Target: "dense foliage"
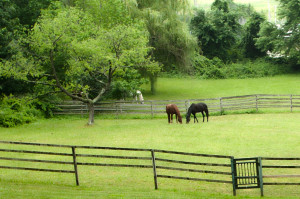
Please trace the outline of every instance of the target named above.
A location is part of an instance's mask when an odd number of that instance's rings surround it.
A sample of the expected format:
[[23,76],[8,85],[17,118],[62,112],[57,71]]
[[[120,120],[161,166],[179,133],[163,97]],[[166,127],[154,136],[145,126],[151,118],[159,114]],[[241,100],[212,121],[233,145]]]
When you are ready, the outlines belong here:
[[270,51],[276,57],[285,57],[293,64],[299,67],[300,63],[300,11],[299,13],[300,7],[299,0],[280,0],[279,12],[279,16],[282,20],[282,24],[273,24],[269,22],[264,23],[258,35],[256,43],[257,47],[265,51]]
[[[36,108],[42,111],[44,115],[51,116],[54,103],[57,99],[75,99],[86,103],[90,109],[90,124],[93,124],[93,105],[100,100],[110,98],[122,99],[134,96],[144,83],[150,80],[152,93],[155,93],[156,79],[161,72],[173,74],[183,73],[201,78],[243,78],[267,76],[291,72],[291,68],[300,68],[299,5],[298,0],[280,0],[279,12],[280,24],[274,24],[266,21],[264,15],[257,12],[249,5],[240,5],[231,0],[215,0],[212,4],[210,10],[197,9],[193,11],[189,0],[88,0],[29,0],[25,1],[11,0],[2,0],[0,5],[0,92],[2,96],[14,95],[17,99],[26,96],[29,104],[34,103]],[[9,107],[4,110],[14,110]]]
[[26,123],[32,122],[42,115],[41,111],[36,108],[33,102],[28,102],[26,98],[15,98],[12,96],[7,97],[5,96],[0,102],[0,126],[7,127],[12,127]]

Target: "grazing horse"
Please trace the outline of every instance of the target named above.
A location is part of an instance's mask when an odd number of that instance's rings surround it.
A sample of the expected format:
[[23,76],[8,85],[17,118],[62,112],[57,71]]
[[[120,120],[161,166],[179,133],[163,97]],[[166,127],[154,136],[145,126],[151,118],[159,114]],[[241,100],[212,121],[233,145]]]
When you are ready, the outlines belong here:
[[207,106],[205,103],[201,103],[195,104],[194,103],[189,107],[186,117],[186,123],[189,123],[190,121],[190,117],[192,113],[194,116],[194,124],[196,119],[198,124],[198,118],[197,120],[196,114],[197,112],[201,112],[203,117],[203,123],[205,117],[203,112],[205,112],[207,119],[207,123],[208,121],[209,114]]
[[173,123],[173,114],[177,115],[176,116],[176,123],[178,123],[178,120],[181,125],[182,123],[182,118],[180,114],[180,112],[178,108],[175,104],[168,104],[166,107],[166,112],[168,116],[168,123]]

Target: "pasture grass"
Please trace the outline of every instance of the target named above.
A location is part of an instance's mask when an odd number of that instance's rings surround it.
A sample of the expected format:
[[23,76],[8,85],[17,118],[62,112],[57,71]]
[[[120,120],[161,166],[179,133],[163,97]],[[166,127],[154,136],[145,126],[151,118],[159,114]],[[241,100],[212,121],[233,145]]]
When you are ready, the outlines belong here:
[[[274,6],[280,4],[275,0],[234,0],[234,3],[241,4],[247,4],[245,5],[251,4],[254,8],[255,10],[260,11],[268,11],[269,6],[268,2],[270,1],[270,5],[273,13],[274,11]],[[199,8],[202,8],[206,10],[209,10],[211,5],[215,0],[208,0],[202,1],[204,0],[197,0],[197,4]],[[192,0],[192,5],[194,2],[194,0]]]
[[[42,119],[30,124],[12,128],[0,128],[1,140],[76,145],[109,146],[172,150],[197,153],[226,155],[238,157],[299,157],[300,151],[300,138],[299,127],[300,113],[285,113],[277,114],[270,113],[266,114],[253,114],[213,116],[208,123],[190,124],[168,124],[166,119],[123,119],[119,120],[96,118],[94,127],[85,126],[86,118],[72,117],[47,120]],[[79,187],[75,186],[74,174],[63,174],[0,169],[0,198],[7,198],[257,198],[259,194],[259,189],[237,191],[238,197],[232,197],[232,185],[219,184],[204,182],[193,182],[181,180],[158,179],[159,190],[154,190],[152,169],[97,167],[79,166],[79,179],[81,184]],[[300,194],[298,186],[265,186],[265,198],[297,198]],[[41,158],[38,154],[30,158]],[[1,149],[9,146],[1,144]],[[8,164],[3,159],[0,164]],[[16,162],[20,166],[27,164]],[[33,146],[27,146],[29,151]],[[121,152],[114,155],[123,154]]]
[[195,99],[200,99],[220,97],[237,96],[241,95],[260,94],[300,94],[299,88],[300,82],[300,74],[293,74],[289,75],[282,75],[271,77],[258,78],[246,79],[239,79],[203,80],[195,78],[158,78],[157,85],[157,91],[155,95],[152,95],[150,89],[150,84],[143,85],[143,95],[145,100],[162,100]]

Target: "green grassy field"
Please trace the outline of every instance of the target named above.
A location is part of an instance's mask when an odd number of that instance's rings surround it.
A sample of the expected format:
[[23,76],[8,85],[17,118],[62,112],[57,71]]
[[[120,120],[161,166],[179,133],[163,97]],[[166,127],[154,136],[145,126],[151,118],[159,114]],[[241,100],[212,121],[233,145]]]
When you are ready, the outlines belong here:
[[[0,128],[1,140],[6,140],[60,144],[106,146],[161,149],[210,154],[228,155],[237,157],[254,157],[258,156],[285,157],[296,157],[300,155],[299,113],[284,113],[282,114],[254,114],[215,116],[211,117],[208,123],[183,125],[175,124],[167,125],[167,119],[127,119],[117,120],[96,118],[96,124],[92,127],[85,126],[86,118],[77,118],[73,117],[61,119],[41,120],[22,126],[14,128]],[[259,190],[238,191],[238,197],[232,197],[232,185],[218,184],[203,182],[193,182],[181,180],[159,179],[159,190],[154,190],[152,169],[97,167],[89,167],[79,166],[79,176],[81,185],[76,188],[73,174],[62,174],[0,169],[0,198],[246,198],[258,198]],[[297,198],[300,194],[298,186],[281,186],[277,187],[265,186],[265,198]],[[30,158],[41,158],[38,154]],[[8,164],[3,159],[0,164]],[[15,163],[21,166],[26,163]],[[1,143],[1,148],[7,147]]]
[[[279,1],[273,0],[234,0],[234,3],[240,4],[244,4],[246,5],[251,4],[255,10],[259,12],[264,14],[267,20],[272,21],[270,22],[275,22],[275,17],[277,21],[278,19],[278,15],[277,13],[277,18],[275,12],[278,12]],[[196,7],[199,8],[206,10],[210,10],[211,4],[215,1],[213,0],[196,0]],[[194,5],[195,0],[190,0],[191,4]],[[270,17],[269,14],[269,9],[270,11]]]
[[[247,4],[245,5],[251,4],[257,11],[268,10],[269,2],[272,10],[274,9],[274,5],[278,5],[279,4],[278,1],[274,0],[234,0],[235,3],[242,4]],[[201,8],[209,9],[211,4],[215,1],[213,0],[196,0],[198,7],[203,7]],[[192,5],[194,4],[194,0],[191,1]]]
[[270,77],[247,79],[235,79],[213,80],[203,80],[192,78],[158,78],[157,87],[157,92],[155,96],[151,94],[149,85],[144,85],[143,90],[144,100],[161,100],[190,99],[201,99],[218,97],[237,96],[241,95],[258,94],[300,94],[299,86],[300,84],[300,74],[295,74],[293,75],[286,75]]
[[[73,117],[56,118],[48,120],[42,119],[32,123],[13,128],[0,128],[1,140],[74,145],[86,145],[159,149],[209,154],[227,155],[237,157],[299,157],[300,151],[300,137],[299,128],[300,112],[291,113],[283,113],[245,114],[233,115],[211,116],[208,123],[183,125],[175,124],[169,125],[166,118],[159,117],[155,119],[121,119],[117,120],[112,117],[108,119],[102,116],[96,117],[96,124],[91,127],[86,126],[87,118]],[[158,179],[159,190],[154,190],[153,176],[152,169],[97,167],[79,166],[79,173],[80,187],[75,186],[74,174],[66,174],[39,172],[0,169],[0,198],[259,198],[259,189],[238,191],[238,197],[233,197],[231,185],[179,180]],[[146,100],[153,99],[188,99],[220,97],[260,93],[267,94],[299,94],[298,87],[300,83],[300,75],[286,75],[265,78],[236,80],[237,79],[213,80],[158,78],[158,86],[157,95],[151,95],[149,85],[144,85],[143,93]],[[265,186],[265,198],[299,198],[300,194],[298,186]],[[0,156],[13,155],[19,158],[43,158],[39,155],[30,155],[6,154],[0,151]],[[1,160],[0,164],[14,166],[25,166],[30,163],[18,162],[10,165],[9,161]],[[49,164],[45,167],[62,169],[58,166]],[[4,144],[0,144],[0,148],[10,148]],[[29,145],[25,150],[34,150]],[[300,171],[291,170],[291,175]],[[121,152],[113,155],[127,155]],[[297,178],[292,180],[297,183]],[[70,165],[66,165],[71,169]]]

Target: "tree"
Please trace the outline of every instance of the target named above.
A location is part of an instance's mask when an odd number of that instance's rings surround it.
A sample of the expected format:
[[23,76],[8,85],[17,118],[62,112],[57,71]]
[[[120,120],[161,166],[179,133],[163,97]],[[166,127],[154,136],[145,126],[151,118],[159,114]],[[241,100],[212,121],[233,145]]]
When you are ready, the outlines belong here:
[[[47,8],[50,3],[50,0],[2,0],[0,3],[0,62],[4,62],[7,60],[12,58],[12,56],[16,57],[19,52],[19,48],[15,46],[18,40],[23,40],[21,39],[26,38],[26,34],[33,25],[39,16],[42,9]],[[17,95],[23,95],[28,93],[32,93],[34,85],[30,83],[15,79],[11,77],[5,77],[0,75],[0,93],[3,94],[8,95],[12,94]]]
[[190,69],[191,58],[197,49],[197,42],[195,37],[190,34],[188,26],[189,18],[191,12],[189,2],[188,0],[163,0],[165,1],[157,0],[132,0],[127,2],[128,8],[133,18],[144,21],[150,34],[149,37],[150,46],[153,47],[152,52],[152,56],[158,61],[163,64],[163,71],[173,71],[175,70],[185,72]]
[[0,59],[4,59],[8,58],[11,54],[10,53],[10,49],[9,44],[14,38],[14,32],[17,30],[21,29],[21,24],[20,26],[19,20],[17,16],[17,6],[9,0],[4,0],[0,2]]
[[237,42],[237,38],[241,27],[238,22],[238,18],[236,14],[231,12],[228,8],[228,3],[225,1],[217,0],[212,4],[211,11],[206,13],[202,10],[198,10],[195,17],[191,21],[191,30],[198,38],[199,45],[203,52],[203,55],[211,59],[217,57],[224,61],[224,62],[231,61],[230,51]]
[[[110,88],[115,76],[128,70],[138,70],[138,68],[144,68],[149,71],[155,72],[159,70],[159,66],[151,61],[148,55],[149,47],[147,47],[148,39],[148,34],[143,25],[138,23],[132,23],[124,25],[120,24],[110,28],[104,28],[94,22],[97,21],[89,14],[79,9],[71,7],[67,9],[63,8],[44,12],[32,30],[29,39],[29,43],[31,48],[33,57],[32,62],[28,61],[21,66],[27,65],[21,71],[25,73],[24,70],[35,76],[35,80],[44,85],[54,86],[70,97],[86,103],[89,108],[89,120],[88,124],[94,124],[94,104],[99,101]],[[17,65],[13,64],[6,64],[7,72]],[[82,92],[83,96],[78,96],[73,93],[74,89]]]
[[244,49],[244,53],[245,57],[254,59],[260,57],[265,56],[265,52],[263,52],[255,46],[255,38],[258,38],[258,34],[260,30],[260,26],[265,20],[261,15],[257,13],[253,13],[251,16],[251,17],[247,23],[245,25],[245,34],[243,37],[242,41],[242,45]]
[[257,47],[264,51],[268,50],[275,54],[279,55],[284,56],[295,64],[300,65],[300,45],[299,47],[300,41],[300,14],[299,9],[300,11],[300,5],[298,0],[280,0],[279,11],[279,15],[282,20],[283,24],[281,25],[276,25],[269,22],[264,23],[259,33],[259,37],[256,41]]

